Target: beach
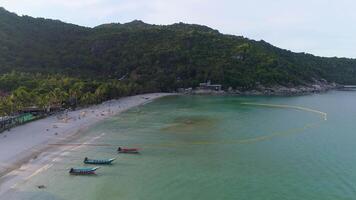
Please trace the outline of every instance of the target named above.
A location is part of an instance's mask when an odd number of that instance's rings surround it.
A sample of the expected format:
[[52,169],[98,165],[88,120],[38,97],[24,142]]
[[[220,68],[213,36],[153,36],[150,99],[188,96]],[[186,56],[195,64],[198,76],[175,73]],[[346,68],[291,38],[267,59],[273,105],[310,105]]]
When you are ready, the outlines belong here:
[[89,127],[102,120],[113,116],[132,108],[152,101],[165,96],[172,95],[168,93],[152,93],[120,98],[121,99],[107,101],[101,104],[79,109],[78,110],[65,112],[50,116],[46,118],[13,128],[0,134],[0,189],[0,195],[15,187],[19,182],[28,180],[33,176],[49,168],[51,165],[50,161],[55,160],[63,152],[69,149],[79,148],[76,146],[57,146],[52,144],[64,143],[68,142],[81,136],[81,133]]
[[[213,200],[218,199],[235,199],[250,200],[273,199],[279,200],[294,199],[320,200],[351,199],[355,196],[356,160],[354,149],[356,138],[355,131],[356,108],[353,104],[356,93],[344,91],[332,91],[327,93],[295,97],[279,97],[180,95],[159,99],[141,106],[135,107],[115,116],[107,115],[105,119],[81,129],[77,133],[59,140],[50,140],[25,163],[3,176],[0,186],[0,199],[39,200],[73,200],[120,199],[124,200],[141,199],[149,200],[164,199],[174,200],[193,199]],[[74,167],[100,167],[95,175],[81,176],[69,175],[69,169]],[[82,163],[85,157],[92,159],[105,159],[116,158],[112,165],[99,166]],[[140,154],[117,154],[118,146],[140,148]],[[105,116],[108,109],[105,105],[103,110]],[[50,131],[61,128],[58,122],[58,128],[50,128]],[[56,137],[61,138],[61,132]]]

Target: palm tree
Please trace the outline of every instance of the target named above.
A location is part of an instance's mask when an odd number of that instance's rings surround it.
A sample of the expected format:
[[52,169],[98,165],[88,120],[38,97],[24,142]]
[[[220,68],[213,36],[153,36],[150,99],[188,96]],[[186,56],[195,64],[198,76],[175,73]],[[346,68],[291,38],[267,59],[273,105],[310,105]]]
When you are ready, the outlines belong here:
[[63,91],[59,88],[55,88],[54,90],[49,93],[50,105],[62,105],[63,102],[68,99],[68,93],[64,91]]

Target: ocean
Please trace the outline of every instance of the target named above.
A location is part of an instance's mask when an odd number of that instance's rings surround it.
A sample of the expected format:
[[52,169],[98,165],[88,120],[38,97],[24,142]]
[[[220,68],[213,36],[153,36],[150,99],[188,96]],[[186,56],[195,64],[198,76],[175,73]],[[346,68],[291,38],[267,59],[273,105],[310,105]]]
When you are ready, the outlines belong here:
[[[293,97],[168,96],[147,104],[131,109],[124,113],[98,123],[86,130],[81,138],[71,142],[71,144],[82,144],[58,155],[49,168],[16,186],[16,190],[6,195],[7,199],[68,200],[120,199],[125,200],[216,200],[220,199],[231,200],[329,200],[355,199],[356,195],[356,92],[332,91],[328,93]],[[69,175],[68,168],[90,166],[83,164],[84,157],[95,158],[117,158],[113,165],[101,167],[94,176],[77,176]],[[115,150],[119,147],[140,147],[141,154],[118,154]],[[37,185],[42,185],[46,188],[39,189]]]

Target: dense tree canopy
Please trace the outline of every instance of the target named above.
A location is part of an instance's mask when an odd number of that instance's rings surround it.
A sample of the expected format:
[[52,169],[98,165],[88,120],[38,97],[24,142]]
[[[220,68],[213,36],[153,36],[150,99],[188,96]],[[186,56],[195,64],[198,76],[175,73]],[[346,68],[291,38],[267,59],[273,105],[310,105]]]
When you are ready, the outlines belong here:
[[[343,58],[325,58],[303,53],[295,53],[275,47],[263,41],[255,41],[242,37],[222,34],[217,31],[205,26],[185,24],[181,23],[165,26],[145,24],[139,20],[124,24],[107,24],[92,28],[88,28],[53,20],[16,15],[0,8],[0,75],[0,93],[6,92],[12,94],[0,104],[16,104],[16,106],[24,106],[35,103],[41,105],[63,102],[69,98],[79,99],[80,103],[87,104],[97,102],[114,97],[141,92],[164,91],[173,91],[180,87],[193,87],[206,80],[222,84],[225,88],[229,87],[251,89],[258,83],[265,85],[298,85],[322,79],[343,84],[356,84],[356,60]],[[17,104],[18,99],[26,99],[27,104]]]
[[99,103],[103,101],[124,96],[147,92],[145,89],[134,83],[128,81],[110,80],[101,81],[89,79],[77,78],[71,78],[60,75],[43,75],[37,74],[12,72],[0,76],[0,90],[9,92],[9,95],[1,97],[0,104],[0,116],[4,115],[8,115],[24,108],[32,106],[36,106],[42,108],[47,108],[53,106],[69,107],[78,106],[82,106]]
[[302,53],[295,53],[275,47],[263,41],[255,41],[241,37],[221,34],[217,31],[205,26],[185,24],[181,23],[167,26],[149,25],[137,20],[126,24],[107,24],[92,28],[87,28],[52,20],[25,16],[21,17],[0,8],[0,69],[2,73],[13,71],[51,73],[58,73],[75,76],[120,78],[126,74],[132,80],[149,85],[154,89],[161,90],[168,90],[183,86],[191,86],[208,79],[221,83],[225,86],[250,86],[257,82],[265,84],[300,84],[304,82],[322,78],[341,83],[356,83],[356,60],[343,58],[324,58]]

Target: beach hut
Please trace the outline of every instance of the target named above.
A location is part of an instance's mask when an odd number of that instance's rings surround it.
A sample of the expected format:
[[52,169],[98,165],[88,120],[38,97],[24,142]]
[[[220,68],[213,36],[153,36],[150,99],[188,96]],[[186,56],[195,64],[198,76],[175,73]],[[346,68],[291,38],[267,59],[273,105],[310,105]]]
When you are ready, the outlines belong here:
[[218,84],[211,84],[211,81],[210,80],[205,83],[200,83],[199,85],[199,89],[204,90],[208,90],[221,91],[222,87],[222,85]]
[[0,117],[0,132],[5,131],[3,130],[9,129],[6,127],[10,127],[12,119],[11,121],[11,117],[6,116],[4,117]]
[[38,115],[42,115],[46,113],[46,110],[45,109],[34,106],[30,107],[26,107],[22,109],[19,110],[19,113],[26,114]]
[[29,122],[35,119],[36,119],[36,117],[30,113],[25,113],[23,114],[16,115],[14,116],[10,116],[0,117],[0,132],[2,132],[16,126]]

